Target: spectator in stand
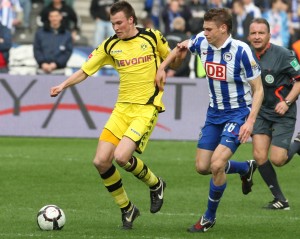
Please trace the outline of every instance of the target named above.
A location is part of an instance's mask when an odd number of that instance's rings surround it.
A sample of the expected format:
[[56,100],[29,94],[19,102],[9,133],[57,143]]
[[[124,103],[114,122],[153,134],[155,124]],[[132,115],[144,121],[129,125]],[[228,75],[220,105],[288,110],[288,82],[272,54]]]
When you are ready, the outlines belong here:
[[9,67],[8,68],[9,58],[9,51],[12,45],[12,38],[11,31],[5,26],[1,24],[1,21],[0,24],[0,73],[8,73]]
[[[179,43],[189,38],[185,32],[185,20],[181,17],[176,17],[173,22],[173,31],[167,35],[166,34],[166,38],[168,42],[171,49],[174,49],[177,45]],[[170,69],[167,70],[167,77],[189,77],[190,72],[189,65],[191,55],[189,52],[182,62],[180,67],[176,70]]]
[[208,0],[208,4],[207,4],[209,9],[214,8],[220,8],[225,7],[222,0]]
[[94,42],[93,46],[96,47],[107,38],[115,34],[112,25],[110,21],[110,7],[118,0],[92,0],[90,7],[90,13],[94,20],[96,25],[95,24]]
[[261,11],[260,8],[255,5],[253,1],[254,0],[243,0],[245,8],[247,13],[250,13],[253,17],[254,18],[260,18],[262,14],[261,15]]
[[[74,3],[75,0],[63,0],[65,3],[71,7],[73,7]],[[45,6],[49,5],[52,1],[53,0],[43,0]]]
[[272,0],[271,3],[271,9],[263,13],[263,18],[265,18],[268,22],[270,26],[270,30],[271,36],[270,42],[280,46],[283,46],[287,48],[289,45],[290,34],[289,33],[288,16],[286,11],[284,11],[284,4],[282,0]]
[[235,0],[233,1],[232,10],[233,24],[232,33],[232,37],[238,40],[245,41],[243,42],[249,43],[248,39],[249,31],[249,27],[253,17],[252,15],[246,12],[244,5],[243,0]]
[[156,29],[154,25],[154,23],[150,17],[147,17],[141,20],[141,26],[145,28],[147,28]]
[[[165,30],[164,28],[165,34],[169,34],[173,29],[173,22],[176,17],[182,17],[185,19],[186,23],[186,25],[189,21],[190,20],[186,18],[191,18],[192,15],[187,13],[188,12],[183,12],[180,4],[182,3],[178,0],[170,0],[169,4],[167,6],[162,12],[162,20],[164,24]],[[187,8],[183,9],[186,10],[186,9]],[[188,28],[185,29],[188,30]]]
[[39,66],[38,74],[63,74],[68,61],[72,54],[73,46],[71,34],[65,27],[62,23],[63,18],[61,12],[56,9],[52,9],[49,13],[49,19],[42,28],[38,29],[35,36],[34,43],[34,56]]
[[191,9],[192,17],[190,21],[190,30],[192,35],[200,32],[203,31],[203,24],[204,20],[203,19],[204,15],[207,10],[206,0],[192,0],[187,4],[189,5]]
[[19,0],[21,6],[23,10],[23,19],[22,24],[24,28],[26,31],[30,29],[30,18],[32,6],[32,0]]
[[49,19],[48,15],[51,10],[55,9],[60,11],[63,17],[62,24],[67,30],[71,31],[72,35],[72,38],[74,42],[79,39],[79,32],[78,19],[77,15],[75,11],[72,7],[68,5],[62,0],[52,0],[50,4],[44,7],[40,14],[41,20],[43,24],[49,23]]
[[258,7],[260,8],[261,12],[262,13],[270,9],[271,7],[271,0],[254,0],[254,4]]
[[[300,0],[291,0],[288,5],[288,13],[290,24],[290,39],[289,48],[293,48],[293,44],[300,39]],[[300,49],[298,49],[298,53],[300,50]]]
[[166,2],[165,0],[145,0],[144,7],[144,9],[147,13],[149,19],[150,17],[152,21],[154,25],[155,30],[156,29],[160,29],[160,18],[161,10],[165,8]]
[[20,4],[19,0],[0,0],[0,19],[1,23],[12,31],[13,34],[16,26],[20,26],[22,24],[22,20],[23,10]]
[[190,34],[190,22],[192,18],[192,14],[190,6],[186,4],[186,0],[179,0],[180,12],[182,17],[184,18],[185,22],[185,31],[189,36]]

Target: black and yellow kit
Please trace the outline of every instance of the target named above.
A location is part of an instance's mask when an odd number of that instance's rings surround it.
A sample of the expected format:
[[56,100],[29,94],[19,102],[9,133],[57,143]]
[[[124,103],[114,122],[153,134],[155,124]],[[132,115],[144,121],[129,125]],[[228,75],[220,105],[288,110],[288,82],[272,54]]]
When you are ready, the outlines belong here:
[[138,28],[138,34],[131,38],[121,40],[115,35],[107,39],[92,52],[87,61],[83,64],[82,69],[86,74],[91,75],[98,71],[102,67],[106,65],[111,65],[119,72],[120,80],[119,91],[117,103],[127,103],[148,104],[152,104],[156,106],[159,112],[164,111],[164,106],[161,99],[162,95],[158,90],[154,83],[157,69],[161,62],[166,58],[170,51],[168,44],[162,34],[157,30],[141,28]]

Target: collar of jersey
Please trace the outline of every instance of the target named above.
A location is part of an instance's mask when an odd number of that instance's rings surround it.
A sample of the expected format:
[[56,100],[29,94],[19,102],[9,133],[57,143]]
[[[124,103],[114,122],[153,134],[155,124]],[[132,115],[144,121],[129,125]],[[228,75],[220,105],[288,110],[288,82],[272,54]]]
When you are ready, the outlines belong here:
[[223,48],[227,47],[228,44],[231,43],[232,39],[231,33],[221,47],[218,48],[213,45],[209,45],[211,46],[213,50],[219,50]]
[[268,49],[270,48],[271,44],[270,42],[269,42],[264,50],[259,54],[257,52],[256,56],[260,61],[261,56],[265,54]]
[[121,39],[124,41],[128,41],[136,37],[141,33],[142,29],[143,28],[140,28],[136,27],[138,31],[139,32],[135,35],[131,37],[126,39]]

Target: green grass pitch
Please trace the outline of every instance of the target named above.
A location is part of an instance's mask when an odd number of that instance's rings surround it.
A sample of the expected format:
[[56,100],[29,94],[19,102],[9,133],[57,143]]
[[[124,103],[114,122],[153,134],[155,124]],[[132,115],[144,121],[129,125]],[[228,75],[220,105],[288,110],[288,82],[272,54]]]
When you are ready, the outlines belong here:
[[[291,211],[269,211],[262,208],[268,201],[272,200],[272,196],[256,170],[254,177],[254,185],[250,194],[246,196],[241,193],[241,181],[237,175],[229,175],[227,187],[220,204],[217,215],[217,222],[214,228],[203,234],[190,234],[185,229],[195,223],[206,208],[210,176],[201,176],[196,173],[194,167],[194,159],[196,147],[196,142],[175,141],[150,141],[145,152],[141,157],[146,164],[159,176],[163,177],[167,183],[164,206],[160,212],[154,215],[150,213],[149,208],[150,201],[148,188],[129,173],[120,169],[126,191],[130,199],[141,210],[141,215],[134,223],[134,229],[129,231],[120,230],[121,220],[120,211],[104,187],[92,163],[93,158],[97,144],[97,139],[24,138],[12,137],[0,137],[0,238],[6,239],[29,238],[48,238],[75,239],[80,238],[161,239],[210,238],[219,239],[261,239],[288,239],[300,238],[300,193],[299,189],[300,175],[300,159],[298,155],[287,165],[281,168],[276,168],[281,187],[290,202]],[[39,209],[46,204],[56,204],[64,210],[67,221],[62,231],[41,231],[36,224],[36,215]],[[233,159],[241,161],[251,159],[251,143],[240,146]]]

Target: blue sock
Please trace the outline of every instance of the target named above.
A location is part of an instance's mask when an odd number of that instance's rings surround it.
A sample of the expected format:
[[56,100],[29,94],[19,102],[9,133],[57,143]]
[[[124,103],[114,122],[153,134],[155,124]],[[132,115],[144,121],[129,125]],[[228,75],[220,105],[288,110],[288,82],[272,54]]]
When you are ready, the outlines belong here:
[[246,162],[239,162],[231,160],[229,160],[226,166],[225,171],[226,174],[230,174],[239,173],[241,176],[246,174],[248,172],[249,168],[249,164]]
[[205,218],[213,222],[216,217],[216,212],[221,198],[226,187],[226,183],[220,186],[217,186],[213,184],[213,180],[211,178],[210,183],[210,187],[208,201],[207,210],[204,215]]

